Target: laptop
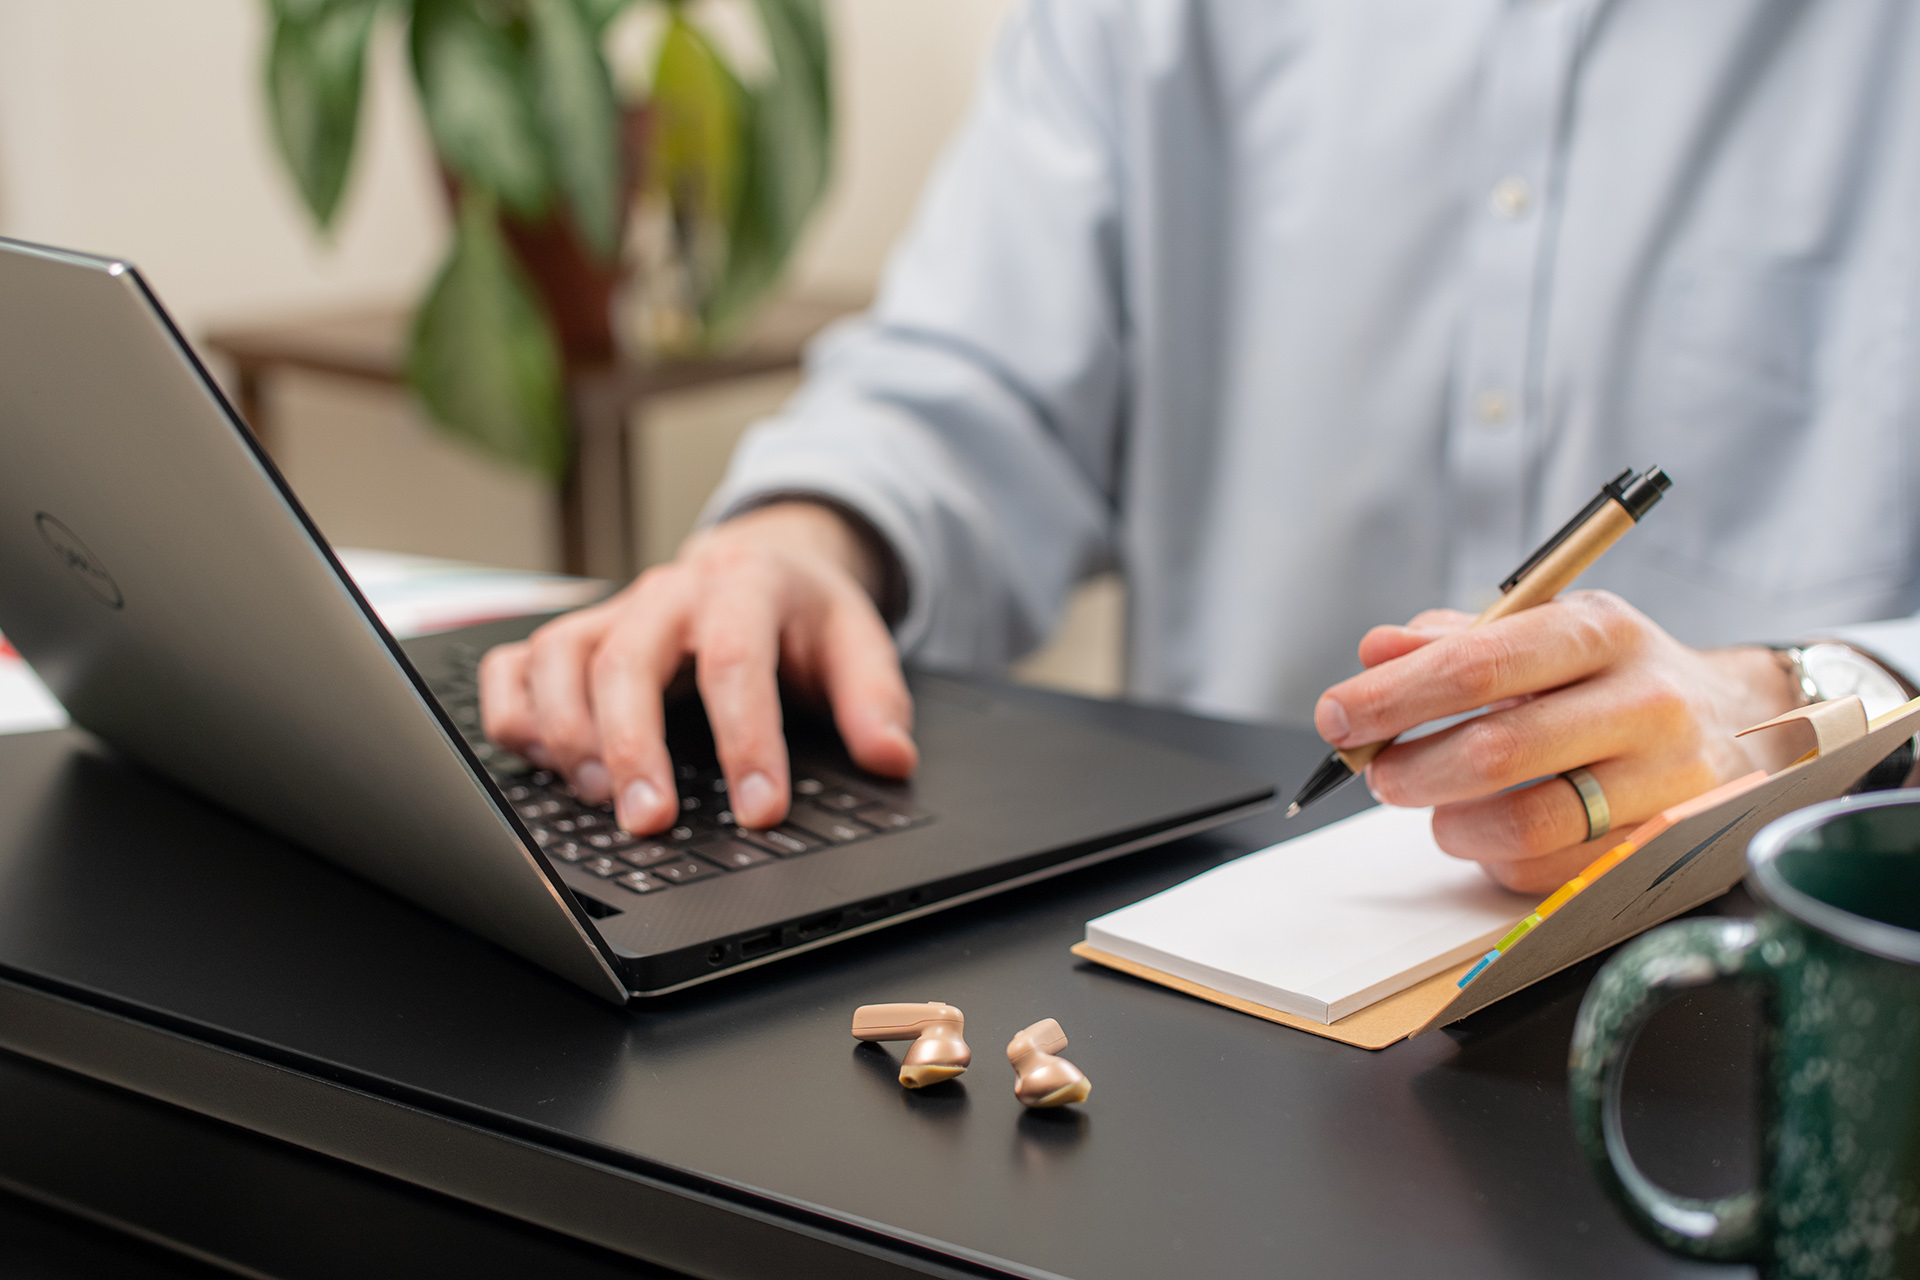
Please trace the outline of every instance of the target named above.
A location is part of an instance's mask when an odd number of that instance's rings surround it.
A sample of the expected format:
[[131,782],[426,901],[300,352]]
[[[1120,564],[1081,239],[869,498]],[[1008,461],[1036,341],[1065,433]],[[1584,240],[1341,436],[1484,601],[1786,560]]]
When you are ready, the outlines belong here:
[[474,668],[487,647],[525,635],[542,619],[519,619],[398,642],[385,629],[135,269],[125,262],[0,239],[0,628],[82,725],[136,763],[612,1001],[661,995],[1199,831],[1269,804],[1272,784],[1228,766],[1016,706],[983,681],[912,672],[922,764],[909,783],[863,775],[821,716],[798,704],[788,709],[796,807],[781,827],[754,832],[734,824],[697,697],[675,697],[667,715],[683,813],[671,831],[641,839],[619,830],[607,808],[583,804],[561,780],[497,749],[480,734]]

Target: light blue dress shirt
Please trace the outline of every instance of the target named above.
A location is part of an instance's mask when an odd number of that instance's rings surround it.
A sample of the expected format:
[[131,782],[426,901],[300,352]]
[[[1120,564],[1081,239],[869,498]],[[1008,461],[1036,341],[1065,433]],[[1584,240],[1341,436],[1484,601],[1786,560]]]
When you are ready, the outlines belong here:
[[[870,316],[820,340],[802,393],[744,441],[711,514],[778,490],[822,493],[861,510],[896,548],[911,584],[902,650],[936,665],[994,665],[1044,638],[1076,579],[1118,565],[1130,583],[1128,673],[1133,694],[1229,714],[1304,720],[1321,690],[1357,669],[1353,646],[1369,626],[1440,604],[1478,611],[1527,552],[1622,468],[1661,464],[1675,480],[1666,500],[1582,582],[1619,592],[1682,640],[1699,645],[1824,634],[1919,609],[1920,12],[1903,0],[1035,0],[1010,19],[970,117],[931,184]],[[1920,672],[1915,623],[1852,633]]]

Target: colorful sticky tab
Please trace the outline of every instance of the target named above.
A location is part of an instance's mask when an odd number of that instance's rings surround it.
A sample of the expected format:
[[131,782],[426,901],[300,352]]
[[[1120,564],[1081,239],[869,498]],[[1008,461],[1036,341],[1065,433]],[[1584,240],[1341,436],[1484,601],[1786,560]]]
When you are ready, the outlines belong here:
[[1582,891],[1675,824],[1724,802],[1766,781],[1768,775],[1760,770],[1674,806],[1636,827],[1628,839],[1608,850],[1551,895],[1459,980],[1458,987],[1463,988],[1493,961],[1512,947],[1534,927],[1551,916]]
[[1499,949],[1495,949],[1489,952],[1470,970],[1458,981],[1457,988],[1463,989],[1484,969],[1500,955]]

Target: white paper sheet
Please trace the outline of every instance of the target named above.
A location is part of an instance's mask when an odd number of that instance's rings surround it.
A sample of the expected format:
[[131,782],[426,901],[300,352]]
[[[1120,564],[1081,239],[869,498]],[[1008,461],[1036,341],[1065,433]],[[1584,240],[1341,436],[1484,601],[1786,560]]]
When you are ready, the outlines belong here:
[[368,549],[339,548],[336,554],[377,615],[393,634],[401,638],[450,629],[479,622],[570,608],[593,601],[606,592],[607,584],[599,580],[530,571],[504,569],[436,558]]
[[1431,810],[1380,807],[1236,860],[1174,888],[1087,923],[1088,945],[1218,991],[1323,1023],[1333,1022],[1486,950],[1535,906],[1538,897],[1510,894],[1491,883],[1474,864],[1449,857],[1431,839]]
[[0,734],[24,733],[65,727],[68,723],[67,713],[19,655],[0,636]]

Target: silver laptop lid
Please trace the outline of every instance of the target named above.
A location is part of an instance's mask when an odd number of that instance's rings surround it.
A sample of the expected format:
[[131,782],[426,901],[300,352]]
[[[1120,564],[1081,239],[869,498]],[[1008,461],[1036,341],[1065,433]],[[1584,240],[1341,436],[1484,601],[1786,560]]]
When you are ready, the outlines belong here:
[[154,770],[611,1000],[628,994],[597,931],[520,833],[485,777],[131,265],[0,239],[0,627],[66,706],[73,720]]

